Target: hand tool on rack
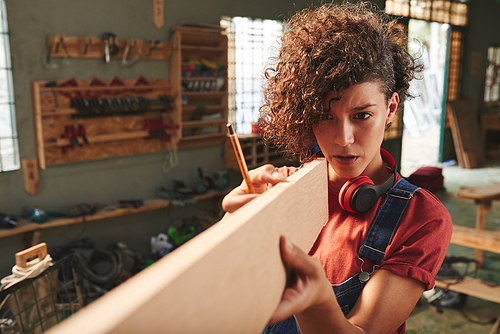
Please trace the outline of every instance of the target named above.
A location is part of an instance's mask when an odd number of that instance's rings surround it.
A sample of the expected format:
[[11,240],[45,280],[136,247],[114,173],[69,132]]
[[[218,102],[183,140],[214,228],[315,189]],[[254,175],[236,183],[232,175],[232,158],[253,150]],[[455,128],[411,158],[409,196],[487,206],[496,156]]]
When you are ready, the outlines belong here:
[[[88,86],[91,87],[101,86],[105,86],[105,84],[99,79],[94,76],[92,76],[90,80],[89,78]],[[104,93],[101,91],[87,91],[83,94],[85,98],[98,97],[102,95]]]
[[94,43],[94,37],[89,36],[84,38],[79,38],[79,41],[83,41],[83,45],[80,48],[80,53],[84,55],[88,53],[89,49]]
[[122,59],[122,66],[129,68],[136,64],[136,63],[142,59],[142,53],[141,49],[137,48],[136,54],[132,60],[128,61],[127,58],[131,48],[132,50],[137,47],[137,43],[135,39],[133,39],[128,41],[127,40]]
[[61,136],[61,138],[69,139],[70,143],[70,145],[62,147],[62,153],[64,154],[68,153],[67,152],[68,147],[78,145],[78,141],[76,138],[76,130],[73,125],[66,125],[65,127],[65,131]]
[[47,49],[46,64],[46,68],[50,69],[54,69],[58,67],[58,64],[53,64],[51,59],[52,53],[58,54],[60,45],[61,47],[62,45],[65,55],[63,60],[63,64],[69,64],[69,58],[71,58],[64,40],[66,38],[65,35],[57,35],[53,36],[47,36]]
[[85,144],[89,144],[87,137],[86,130],[85,126],[83,124],[79,124],[78,129],[78,136],[82,138]]
[[[138,86],[146,86],[150,85],[149,81],[142,75],[139,75],[134,81],[132,85],[135,87]],[[150,92],[153,90],[151,89],[133,89],[132,92],[135,93],[139,94],[143,93]]]
[[152,52],[157,49],[158,49],[158,46],[162,44],[162,41],[158,40],[152,40],[150,43],[150,47],[149,47],[147,55],[148,57],[151,56]]
[[78,137],[76,129],[74,125],[70,125],[69,128],[70,134],[69,138],[70,140],[71,146],[82,146],[82,144],[80,144],[77,138]]
[[[59,105],[58,92],[55,90],[52,91],[54,98],[54,104],[56,108],[59,108]],[[55,87],[57,87],[57,82],[55,81],[50,81],[46,83],[45,83],[44,87],[50,88]]]
[[162,118],[159,118],[155,119],[148,119],[144,120],[144,122],[143,127],[145,131],[148,131],[151,138],[161,138],[164,142],[170,141],[171,137],[171,136],[166,133],[166,128],[167,128],[164,123]]
[[[79,85],[75,77],[72,77],[58,84],[58,87],[78,87]],[[60,93],[69,98],[73,98],[71,93],[72,92],[64,92],[64,91]],[[82,95],[80,91],[75,91],[75,96],[74,98],[82,98]]]
[[55,40],[54,37],[50,36],[48,36],[47,39],[47,47],[46,64],[45,64],[47,69],[53,69],[57,68],[57,64],[54,64],[52,63],[51,54],[55,44]]
[[111,32],[107,32],[102,34],[102,39],[104,43],[104,59],[107,64],[108,62],[109,64],[111,55],[116,55],[118,52],[116,42],[116,34],[115,34]]
[[[108,81],[107,85],[108,87],[117,86],[125,86],[125,83],[115,75]],[[112,92],[108,90],[104,93],[111,95],[116,95],[122,93],[123,93],[127,90],[117,90],[113,92]]]

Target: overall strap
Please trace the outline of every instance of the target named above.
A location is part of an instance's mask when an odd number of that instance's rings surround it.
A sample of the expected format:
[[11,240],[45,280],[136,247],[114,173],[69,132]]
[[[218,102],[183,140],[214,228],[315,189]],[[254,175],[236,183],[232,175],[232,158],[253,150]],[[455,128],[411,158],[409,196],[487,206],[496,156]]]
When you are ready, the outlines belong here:
[[397,229],[400,220],[410,200],[419,187],[411,184],[402,177],[388,192],[385,200],[370,226],[368,233],[359,252],[360,257],[370,259],[378,263],[384,262],[385,250],[390,243]]

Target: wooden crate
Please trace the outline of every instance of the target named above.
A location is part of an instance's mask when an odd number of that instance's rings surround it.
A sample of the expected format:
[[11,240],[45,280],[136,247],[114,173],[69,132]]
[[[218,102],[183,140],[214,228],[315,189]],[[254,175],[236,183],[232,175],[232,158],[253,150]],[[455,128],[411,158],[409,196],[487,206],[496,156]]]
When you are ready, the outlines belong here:
[[[271,148],[264,143],[259,135],[255,134],[240,134],[238,136],[247,165],[249,169],[255,168],[267,164],[272,164],[278,167],[285,165],[298,165],[298,162],[285,158],[283,153],[279,153],[276,148]],[[229,169],[239,169],[238,164],[233,147],[229,138],[227,138],[225,144],[225,167]]]

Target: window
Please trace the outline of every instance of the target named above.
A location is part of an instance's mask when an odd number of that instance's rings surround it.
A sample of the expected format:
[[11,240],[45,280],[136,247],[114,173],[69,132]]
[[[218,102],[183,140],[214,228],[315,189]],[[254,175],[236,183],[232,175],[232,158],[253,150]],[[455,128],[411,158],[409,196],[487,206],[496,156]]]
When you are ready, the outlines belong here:
[[411,18],[425,20],[442,23],[448,23],[457,26],[463,26],[467,25],[468,4],[469,0],[386,0],[386,13]]
[[484,99],[487,103],[492,105],[497,104],[500,100],[500,46],[492,46],[488,48],[488,66],[486,71],[485,92]]
[[445,80],[447,81],[446,96],[447,101],[445,113],[445,127],[450,127],[449,110],[448,102],[455,100],[459,97],[460,89],[461,70],[464,35],[464,28],[468,22],[469,0],[387,0],[385,4],[385,9],[386,13],[407,18],[414,18],[433,22],[446,23],[450,24],[451,30],[449,40],[448,76]]
[[18,139],[15,118],[14,97],[12,79],[12,72],[9,45],[9,39],[6,14],[6,6],[4,0],[0,0],[0,171],[6,171],[15,170],[20,168],[19,158]]
[[266,66],[269,62],[270,57],[276,56],[279,48],[279,38],[283,31],[282,21],[255,19],[244,17],[223,17],[220,25],[225,28],[228,35],[228,46],[229,50],[228,59],[229,99],[229,122],[234,123],[239,134],[251,133],[252,124],[258,121],[259,109],[263,102],[263,94],[264,72]]

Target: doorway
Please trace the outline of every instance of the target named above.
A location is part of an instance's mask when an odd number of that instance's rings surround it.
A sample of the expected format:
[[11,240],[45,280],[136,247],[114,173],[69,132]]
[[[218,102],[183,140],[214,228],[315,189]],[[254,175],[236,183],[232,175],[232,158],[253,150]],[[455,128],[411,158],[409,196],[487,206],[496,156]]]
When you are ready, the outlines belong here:
[[405,101],[403,119],[404,127],[402,143],[401,173],[405,178],[422,166],[434,166],[440,163],[443,123],[440,119],[444,116],[443,107],[443,92],[446,82],[447,50],[450,26],[446,24],[421,20],[410,19],[408,29],[408,46],[410,53],[417,56],[419,62],[423,63],[425,69],[418,77],[411,82],[410,90],[415,97]]

